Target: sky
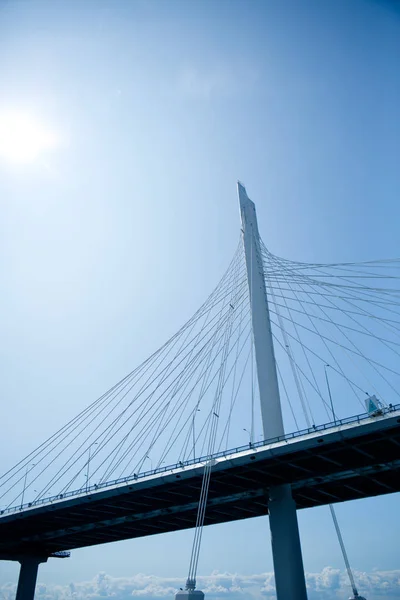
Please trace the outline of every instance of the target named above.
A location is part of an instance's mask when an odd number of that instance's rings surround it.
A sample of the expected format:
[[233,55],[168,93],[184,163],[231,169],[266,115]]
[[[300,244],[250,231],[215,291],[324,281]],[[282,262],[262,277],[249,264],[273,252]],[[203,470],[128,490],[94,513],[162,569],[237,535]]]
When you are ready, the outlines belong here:
[[[0,133],[11,118],[40,141],[37,153],[24,139],[16,153],[8,136],[0,137],[0,336],[0,371],[3,403],[0,448],[0,469],[9,467],[148,356],[186,321],[214,288],[234,253],[241,232],[235,182],[240,178],[257,207],[261,236],[272,253],[296,260],[324,262],[399,257],[400,121],[398,108],[400,93],[400,5],[395,0],[250,0],[95,0],[75,1],[3,0],[0,4]],[[39,569],[40,595],[49,599],[71,594],[70,582],[81,583],[78,595],[97,596],[104,578],[124,596],[170,598],[177,580],[184,582],[192,537],[189,531],[74,551],[70,560],[50,562]],[[351,560],[371,597],[400,598],[398,494],[339,505],[337,511]],[[267,517],[206,529],[200,565],[210,597],[236,599],[249,580],[257,599],[272,569]],[[336,598],[341,589],[342,559],[326,507],[299,513],[305,568],[319,597]],[[17,576],[16,564],[0,563],[0,586],[5,597]]]

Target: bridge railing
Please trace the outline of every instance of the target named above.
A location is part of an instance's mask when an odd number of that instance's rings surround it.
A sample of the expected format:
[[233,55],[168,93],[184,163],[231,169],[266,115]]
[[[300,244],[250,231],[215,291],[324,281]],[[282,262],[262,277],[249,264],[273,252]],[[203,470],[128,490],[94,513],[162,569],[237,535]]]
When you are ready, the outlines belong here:
[[[17,506],[7,508],[0,511],[0,515],[17,512],[67,498],[82,495],[86,497],[92,493],[107,488],[126,483],[133,483],[140,479],[193,465],[228,456],[251,449],[256,449],[276,443],[289,440],[313,433],[328,430],[336,427],[354,423],[359,423],[373,416],[369,413],[362,413],[362,414],[336,420],[331,422],[319,425],[314,425],[311,427],[273,438],[256,442],[249,442],[248,444],[201,457],[197,457],[166,466],[161,466],[151,470],[138,473],[99,484],[94,484],[90,486],[40,499]],[[400,404],[382,408],[376,416],[384,416],[400,409]]]

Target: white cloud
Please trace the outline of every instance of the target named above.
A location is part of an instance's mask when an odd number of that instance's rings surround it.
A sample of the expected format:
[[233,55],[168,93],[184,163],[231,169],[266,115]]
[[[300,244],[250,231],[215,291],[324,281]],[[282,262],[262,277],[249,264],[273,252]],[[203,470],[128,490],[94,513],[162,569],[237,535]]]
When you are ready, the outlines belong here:
[[[174,577],[169,578],[140,574],[129,577],[114,577],[101,573],[91,581],[72,583],[68,585],[43,584],[39,582],[36,589],[35,600],[102,600],[109,598],[116,600],[173,600],[175,592],[185,583],[182,579]],[[206,576],[198,576],[198,588],[204,591],[208,600],[271,600],[275,598],[274,578],[272,573],[246,575],[216,572]],[[326,566],[320,573],[307,573],[307,583],[309,600],[343,600],[349,596],[351,592],[346,573]],[[361,594],[366,596],[368,600],[376,599],[391,600],[400,599],[400,570],[391,571],[355,572],[355,578]],[[15,600],[16,584],[7,584],[0,587],[0,597],[4,600]]]

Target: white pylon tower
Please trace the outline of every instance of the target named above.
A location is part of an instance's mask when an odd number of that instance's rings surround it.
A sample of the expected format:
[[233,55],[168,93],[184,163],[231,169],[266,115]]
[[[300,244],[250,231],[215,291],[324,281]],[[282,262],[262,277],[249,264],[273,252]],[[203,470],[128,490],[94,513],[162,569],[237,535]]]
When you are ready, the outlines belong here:
[[[253,334],[263,427],[264,440],[284,435],[284,430],[270,318],[255,205],[248,197],[244,186],[238,181],[238,190],[251,310]],[[295,501],[293,501],[290,483],[270,487],[268,505],[277,600],[307,600],[307,595]]]

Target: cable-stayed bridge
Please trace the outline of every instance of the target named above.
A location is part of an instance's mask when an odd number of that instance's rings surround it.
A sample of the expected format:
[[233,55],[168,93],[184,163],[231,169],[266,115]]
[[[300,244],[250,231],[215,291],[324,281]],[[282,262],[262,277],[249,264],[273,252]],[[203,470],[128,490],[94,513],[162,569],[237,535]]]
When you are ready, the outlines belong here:
[[210,460],[214,462],[206,515],[206,525],[268,514],[265,498],[271,485],[291,483],[297,509],[400,491],[400,404],[394,409],[377,418],[364,415],[291,435],[279,440],[264,441],[197,459],[143,473],[134,478],[128,478],[53,497],[18,511],[10,511],[2,521],[0,555],[25,555],[33,552],[45,557],[64,550],[193,527],[199,500],[204,464]]
[[22,562],[17,600],[32,598],[39,562],[70,549],[193,527],[199,532],[192,575],[195,579],[203,525],[270,514],[278,599],[306,598],[296,509],[400,491],[400,414],[398,358],[400,354],[399,260],[382,260],[359,263],[309,264],[278,258],[269,252],[259,236],[255,210],[242,185],[238,185],[242,219],[241,238],[233,259],[218,285],[191,319],[148,359],[0,477],[0,494],[4,508],[0,513],[0,558]]

